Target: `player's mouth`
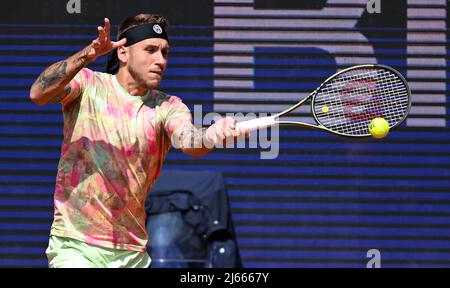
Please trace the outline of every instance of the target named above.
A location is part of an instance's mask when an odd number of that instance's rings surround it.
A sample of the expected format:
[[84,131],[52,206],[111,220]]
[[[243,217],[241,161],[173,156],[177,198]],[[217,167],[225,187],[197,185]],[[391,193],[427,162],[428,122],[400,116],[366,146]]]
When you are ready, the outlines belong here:
[[160,76],[162,76],[162,71],[156,70],[154,71],[150,71],[151,73],[156,74]]

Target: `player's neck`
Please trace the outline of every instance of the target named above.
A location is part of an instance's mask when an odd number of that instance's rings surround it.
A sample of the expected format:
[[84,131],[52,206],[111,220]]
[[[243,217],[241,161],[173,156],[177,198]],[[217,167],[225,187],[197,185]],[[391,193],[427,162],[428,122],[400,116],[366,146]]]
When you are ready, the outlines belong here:
[[116,78],[118,82],[130,95],[135,96],[142,96],[147,94],[148,90],[148,88],[144,86],[144,87],[138,84],[129,73],[127,73],[126,69],[119,69],[118,73],[116,74]]

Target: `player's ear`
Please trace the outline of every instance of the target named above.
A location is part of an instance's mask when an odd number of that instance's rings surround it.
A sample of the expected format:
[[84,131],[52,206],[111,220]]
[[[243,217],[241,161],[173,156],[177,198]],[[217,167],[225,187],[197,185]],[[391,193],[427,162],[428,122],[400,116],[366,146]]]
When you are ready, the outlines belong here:
[[117,48],[117,55],[120,61],[120,62],[127,63],[128,61],[128,49],[126,47],[122,46]]

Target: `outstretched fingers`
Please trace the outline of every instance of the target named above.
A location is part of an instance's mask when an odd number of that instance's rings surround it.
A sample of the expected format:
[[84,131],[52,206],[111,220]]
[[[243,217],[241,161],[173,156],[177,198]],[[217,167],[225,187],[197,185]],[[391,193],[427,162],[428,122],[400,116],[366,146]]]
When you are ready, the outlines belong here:
[[113,49],[120,47],[125,45],[127,40],[128,39],[124,38],[119,41],[115,42],[111,42],[113,47]]
[[104,43],[106,42],[106,36],[105,29],[103,27],[99,26],[97,27],[98,33],[98,38],[99,42],[103,44]]
[[107,18],[105,18],[104,21],[105,25],[104,26],[104,30],[106,38],[106,42],[110,41],[110,20]]
[[96,49],[100,47],[101,45],[100,40],[99,42],[99,38],[96,39],[92,41],[92,46]]

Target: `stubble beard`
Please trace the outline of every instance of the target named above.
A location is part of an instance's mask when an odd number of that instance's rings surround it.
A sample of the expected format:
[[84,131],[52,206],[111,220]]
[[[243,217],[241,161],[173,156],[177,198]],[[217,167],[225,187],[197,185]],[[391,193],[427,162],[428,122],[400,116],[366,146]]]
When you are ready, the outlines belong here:
[[140,87],[144,87],[149,90],[157,89],[159,86],[160,82],[159,80],[156,84],[151,82],[154,82],[150,80],[145,80],[140,74],[140,73],[135,70],[131,65],[128,70],[133,79],[136,81],[139,86]]

